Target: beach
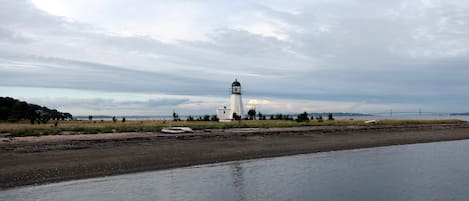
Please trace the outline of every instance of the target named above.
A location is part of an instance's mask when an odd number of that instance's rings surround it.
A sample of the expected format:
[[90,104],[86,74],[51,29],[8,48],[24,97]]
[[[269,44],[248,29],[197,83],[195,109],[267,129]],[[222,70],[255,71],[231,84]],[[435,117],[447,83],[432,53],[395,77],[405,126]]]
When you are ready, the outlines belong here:
[[229,161],[261,158],[349,149],[454,140],[469,139],[469,123],[452,123],[450,124],[388,125],[344,126],[313,126],[286,128],[255,128],[215,129],[199,130],[189,134],[175,135],[156,133],[117,133],[103,134],[55,135],[35,137],[16,137],[12,138],[0,137],[0,187],[4,188],[61,181],[164,169]]

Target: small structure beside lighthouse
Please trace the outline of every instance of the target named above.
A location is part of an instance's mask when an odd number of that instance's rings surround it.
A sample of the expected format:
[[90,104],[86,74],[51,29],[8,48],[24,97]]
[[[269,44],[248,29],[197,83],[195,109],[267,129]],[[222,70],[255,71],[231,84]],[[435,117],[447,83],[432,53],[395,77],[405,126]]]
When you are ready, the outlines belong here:
[[230,106],[228,107],[225,106],[221,108],[217,109],[217,117],[218,117],[220,121],[224,122],[233,120],[235,116],[242,117],[243,115],[243,105],[241,95],[241,86],[240,82],[235,79],[235,80],[232,84],[231,89]]

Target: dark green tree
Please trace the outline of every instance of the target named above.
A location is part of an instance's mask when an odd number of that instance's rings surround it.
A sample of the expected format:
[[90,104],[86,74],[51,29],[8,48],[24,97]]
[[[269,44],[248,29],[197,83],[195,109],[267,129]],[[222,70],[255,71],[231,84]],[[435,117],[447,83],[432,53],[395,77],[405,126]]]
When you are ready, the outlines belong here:
[[43,124],[47,124],[47,122],[51,119],[49,115],[46,114],[46,115],[41,116],[41,121]]
[[252,109],[249,109],[248,113],[247,113],[249,117],[250,120],[254,120],[256,115],[256,110],[254,108],[250,108]]
[[67,114],[71,116],[69,113],[62,113],[54,109],[50,109],[46,107],[43,107],[38,105],[32,104],[9,97],[0,97],[0,121],[10,121],[15,122],[21,120],[30,120],[30,122],[42,122],[43,118],[41,118],[35,111],[42,111],[42,113],[48,115],[48,119],[52,119],[57,120],[64,116]]
[[280,113],[278,114],[276,114],[275,117],[276,120],[283,120],[284,119],[284,115]]
[[258,112],[258,118],[259,120],[263,120],[264,118],[263,114],[260,112]]
[[298,115],[297,120],[299,122],[305,121],[309,121],[308,113],[306,111]]
[[317,117],[318,122],[323,122],[323,118],[322,115],[319,115],[319,117]]
[[328,120],[334,120],[333,115],[333,113],[329,113],[328,116]]
[[194,121],[194,118],[190,115],[189,115],[186,120],[187,121]]
[[173,121],[180,121],[179,116],[174,110],[172,114],[173,118]]
[[73,120],[73,116],[69,113],[63,113],[63,119],[61,120]]
[[212,115],[210,120],[213,121],[219,121],[219,117],[218,119],[217,115]]
[[238,113],[233,113],[232,119],[233,118],[235,120],[241,120],[241,116],[239,115],[236,114]]

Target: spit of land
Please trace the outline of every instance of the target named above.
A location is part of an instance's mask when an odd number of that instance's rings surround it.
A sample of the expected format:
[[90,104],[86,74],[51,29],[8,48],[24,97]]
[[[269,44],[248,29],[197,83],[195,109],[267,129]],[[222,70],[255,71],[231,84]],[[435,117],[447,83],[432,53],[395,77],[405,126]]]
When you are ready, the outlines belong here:
[[18,186],[112,175],[172,168],[211,163],[230,161],[329,151],[406,144],[453,140],[469,139],[469,123],[460,121],[443,121],[439,122],[369,125],[360,124],[354,125],[307,125],[292,127],[269,128],[265,127],[251,128],[209,128],[197,130],[193,133],[173,135],[156,132],[124,132],[91,134],[69,133],[64,133],[57,135],[14,137],[7,135],[0,137],[0,188],[6,188]]

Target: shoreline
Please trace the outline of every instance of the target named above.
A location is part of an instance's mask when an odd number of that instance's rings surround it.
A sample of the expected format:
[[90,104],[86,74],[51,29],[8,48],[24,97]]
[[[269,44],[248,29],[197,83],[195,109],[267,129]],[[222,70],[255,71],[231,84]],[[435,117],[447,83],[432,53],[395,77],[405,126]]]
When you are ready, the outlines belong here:
[[125,133],[78,135],[63,135],[32,137],[0,138],[0,185],[2,189],[21,186],[96,177],[182,167],[221,162],[321,152],[395,145],[469,139],[469,123],[384,126],[380,125],[364,126],[321,126],[282,128],[230,129],[223,130],[219,129],[197,131],[191,134],[173,135],[155,133]]

